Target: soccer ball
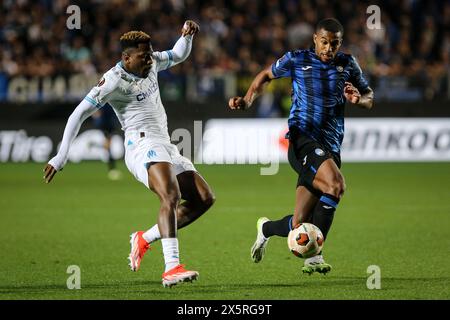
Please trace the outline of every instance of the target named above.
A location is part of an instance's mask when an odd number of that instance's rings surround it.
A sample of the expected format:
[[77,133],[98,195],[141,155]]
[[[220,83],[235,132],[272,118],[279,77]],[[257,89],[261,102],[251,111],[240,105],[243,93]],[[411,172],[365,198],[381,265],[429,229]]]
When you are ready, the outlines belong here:
[[298,257],[303,258],[309,258],[314,256],[318,254],[322,250],[324,241],[323,235],[320,229],[316,226],[310,223],[301,223],[292,230],[290,232],[287,239],[288,246],[291,252]]

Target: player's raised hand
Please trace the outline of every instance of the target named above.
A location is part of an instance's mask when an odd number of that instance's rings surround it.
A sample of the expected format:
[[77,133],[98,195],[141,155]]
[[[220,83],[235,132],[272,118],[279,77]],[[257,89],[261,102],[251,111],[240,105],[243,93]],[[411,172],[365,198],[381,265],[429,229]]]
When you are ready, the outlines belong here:
[[199,25],[195,22],[191,20],[187,20],[184,24],[184,25],[181,31],[182,32],[182,36],[190,35],[194,35],[199,32],[200,29]]
[[345,82],[344,93],[345,98],[349,101],[354,104],[356,104],[360,101],[361,95],[357,88],[352,85],[353,84],[349,82]]
[[248,105],[244,98],[240,97],[234,97],[229,99],[229,108],[235,110],[243,110],[247,109]]
[[43,177],[45,181],[45,183],[49,183],[53,178],[57,171],[52,165],[48,164],[47,164],[43,171],[44,172],[44,176]]

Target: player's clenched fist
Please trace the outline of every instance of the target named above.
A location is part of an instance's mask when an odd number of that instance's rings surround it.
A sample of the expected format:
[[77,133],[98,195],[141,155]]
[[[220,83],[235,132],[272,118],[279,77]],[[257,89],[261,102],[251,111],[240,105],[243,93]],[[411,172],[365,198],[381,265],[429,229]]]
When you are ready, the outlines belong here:
[[197,33],[200,29],[199,25],[195,22],[191,20],[187,20],[184,24],[184,25],[181,31],[182,32],[182,36],[191,35],[193,35]]
[[248,108],[248,104],[243,97],[234,97],[229,99],[229,108],[235,110],[244,110]]
[[345,82],[344,93],[345,98],[349,101],[354,104],[356,104],[360,101],[361,95],[357,88],[352,85],[353,84],[349,82]]

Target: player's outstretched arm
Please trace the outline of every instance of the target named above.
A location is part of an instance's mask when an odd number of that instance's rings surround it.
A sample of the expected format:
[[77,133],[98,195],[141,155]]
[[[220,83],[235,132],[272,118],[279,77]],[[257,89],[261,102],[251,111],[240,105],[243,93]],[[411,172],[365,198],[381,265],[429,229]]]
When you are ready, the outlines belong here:
[[167,69],[176,65],[186,60],[190,54],[192,47],[192,41],[195,34],[199,32],[200,28],[198,24],[191,20],[187,20],[184,24],[181,30],[181,37],[177,41],[172,49],[167,51],[159,52],[155,51],[152,55],[153,59],[157,61],[157,71],[161,71]]
[[70,146],[78,133],[82,123],[91,115],[99,109],[84,99],[75,109],[68,119],[64,132],[63,137],[60,148],[56,156],[51,159],[48,163],[44,169],[44,181],[47,183],[51,182],[54,176],[57,172],[62,170],[67,161],[69,152]]
[[191,20],[187,20],[184,24],[181,31],[182,36],[179,39],[175,44],[172,50],[170,50],[172,62],[169,66],[173,66],[186,60],[190,53],[192,49],[192,44],[193,36],[198,33],[200,29],[199,25],[195,22]]
[[244,97],[233,97],[229,99],[229,108],[235,110],[244,110],[250,108],[255,99],[261,95],[264,89],[264,85],[270,81],[275,78],[272,72],[271,65],[258,74],[254,79],[247,92]]

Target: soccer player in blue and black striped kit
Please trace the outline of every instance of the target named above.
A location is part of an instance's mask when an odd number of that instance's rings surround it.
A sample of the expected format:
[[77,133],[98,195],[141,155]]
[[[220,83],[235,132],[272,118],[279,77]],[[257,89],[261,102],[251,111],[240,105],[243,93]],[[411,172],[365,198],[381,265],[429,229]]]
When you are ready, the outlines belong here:
[[[256,76],[244,97],[234,97],[229,100],[229,108],[242,110],[250,107],[255,99],[262,93],[264,85],[274,79],[285,77],[292,77],[292,105],[288,121],[289,129],[289,149],[288,156],[290,164],[299,175],[296,192],[296,204],[294,213],[274,222],[264,217],[257,221],[257,238],[251,250],[251,256],[254,262],[260,262],[264,255],[269,238],[274,235],[285,237],[298,223],[309,222],[314,224],[322,230],[325,240],[331,226],[336,208],[345,191],[345,182],[340,170],[340,149],[344,135],[344,108],[346,101],[370,110],[373,105],[373,91],[364,77],[358,64],[353,56],[339,52],[343,39],[344,28],[336,19],[330,18],[319,22],[313,35],[314,47],[308,50],[297,50],[288,52],[272,65],[262,71]],[[305,260],[302,272],[310,274],[317,272],[325,274],[331,270],[331,266],[325,262],[322,253]]]

